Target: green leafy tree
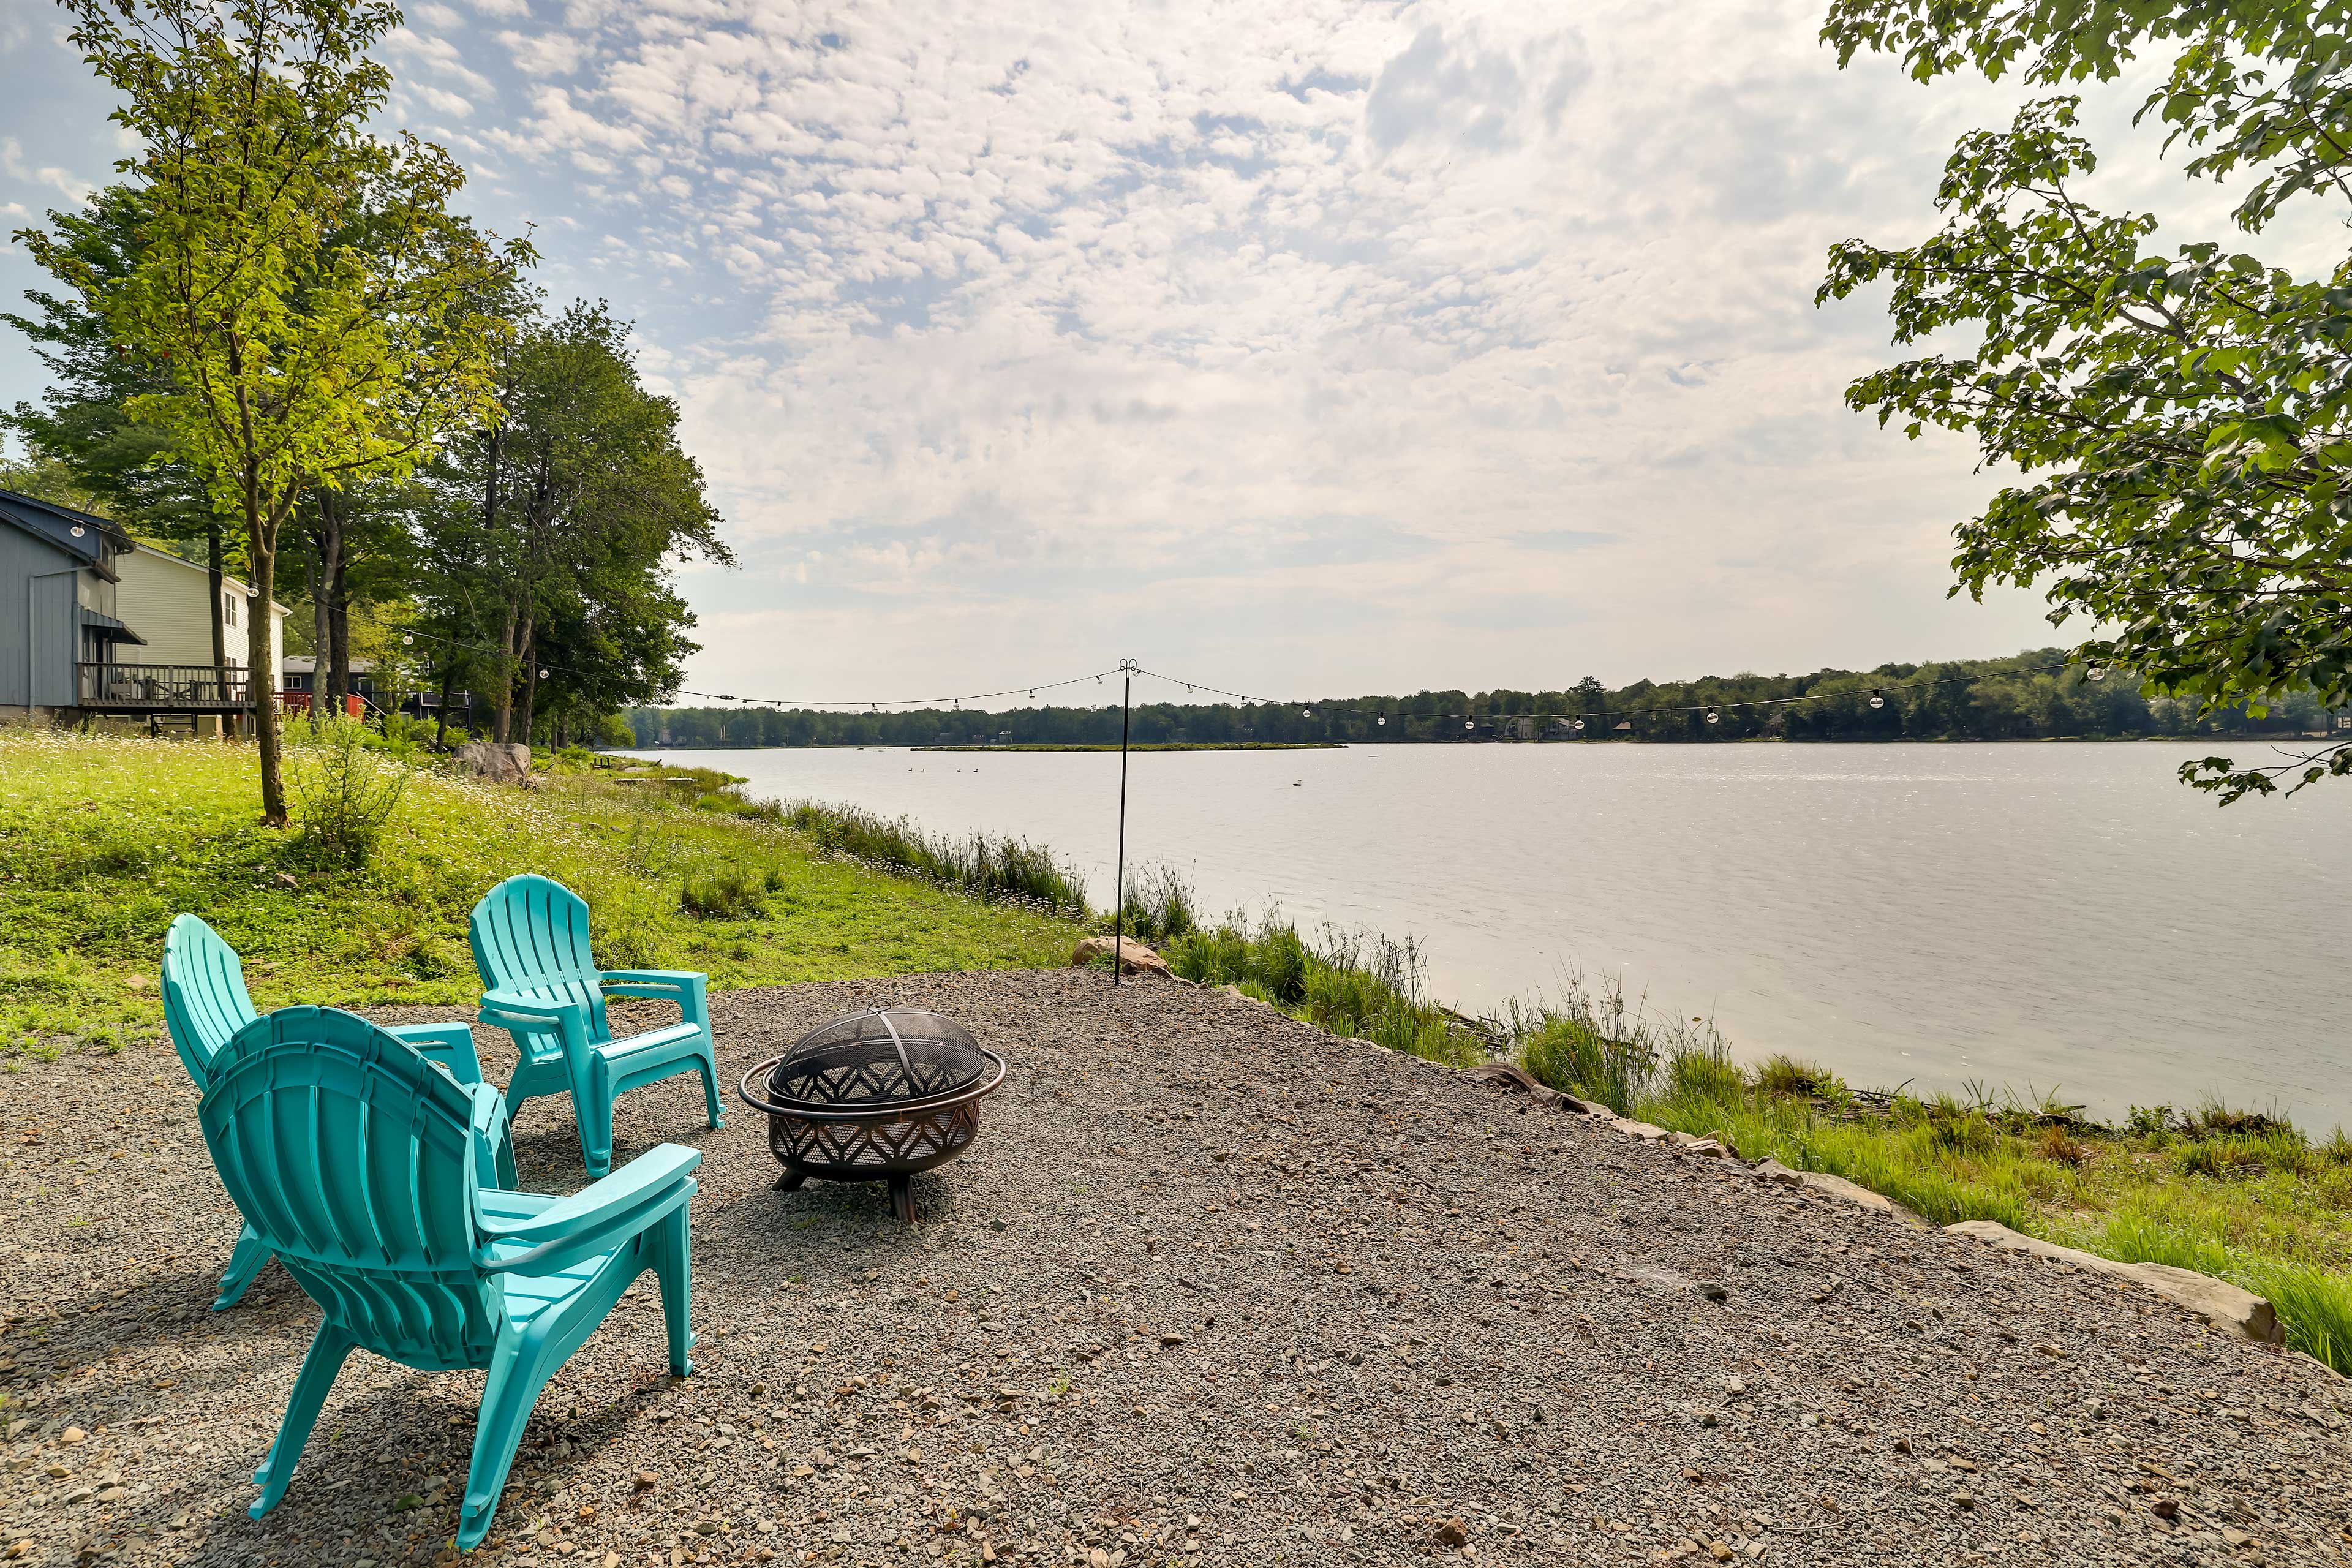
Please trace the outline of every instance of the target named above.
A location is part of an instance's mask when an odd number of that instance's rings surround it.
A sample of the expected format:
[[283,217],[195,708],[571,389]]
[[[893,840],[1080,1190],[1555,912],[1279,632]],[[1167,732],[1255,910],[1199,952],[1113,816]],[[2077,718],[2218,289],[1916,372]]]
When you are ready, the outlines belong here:
[[[1821,300],[1889,283],[1896,343],[1962,337],[1974,352],[1927,353],[1859,379],[1848,403],[1916,436],[1930,425],[1970,435],[1984,459],[2021,474],[1958,531],[1959,588],[2042,584],[2055,626],[2081,616],[2095,626],[2075,657],[2136,673],[2149,692],[2187,700],[2203,714],[2247,705],[2256,716],[2302,692],[2332,708],[2352,697],[2352,499],[2343,485],[2352,457],[2352,260],[2306,279],[2209,238],[2158,250],[2152,215],[2099,211],[2081,193],[2096,156],[2077,125],[2078,97],[2056,94],[2024,105],[2007,130],[1962,137],[1936,195],[1944,226],[1917,245],[1891,247],[1853,239],[1832,248]],[[2342,5],[2209,0],[2125,5],[2114,0],[1832,0],[1823,35],[1845,63],[1864,49],[1898,54],[1921,81],[1969,69],[2042,88],[2115,79],[2141,50],[2174,50],[2173,68],[2139,112],[2166,128],[2192,177],[2251,176],[2234,219],[2257,235],[2292,201],[2352,204],[2352,37]],[[2229,800],[2352,772],[2352,747],[2326,745],[2279,767],[2238,768],[2219,756],[2184,766],[2183,779]]]
[[530,741],[543,700],[572,722],[658,697],[676,685],[693,618],[667,582],[672,562],[689,555],[731,564],[699,468],[678,443],[677,404],[643,388],[628,344],[630,328],[601,303],[575,302],[555,319],[523,326],[500,361],[494,418],[452,441],[432,475],[443,501],[428,528],[436,563],[427,616],[457,666],[488,688],[495,739]]
[[[126,351],[169,383],[129,401],[131,416],[169,432],[178,456],[202,479],[215,509],[236,523],[257,596],[266,605],[275,590],[280,533],[308,494],[362,473],[396,474],[421,459],[441,429],[476,414],[489,395],[489,348],[504,323],[480,303],[499,279],[530,259],[526,246],[495,247],[447,211],[464,174],[442,148],[404,136],[388,142],[364,129],[386,100],[391,77],[366,51],[400,20],[382,0],[66,0],[75,44],[123,102],[114,117],[140,143],[140,153],[119,165],[135,205],[135,263],[126,274],[108,277],[46,230],[20,235],[38,262],[87,300]],[[265,822],[286,823],[269,616],[253,616],[248,647]],[[365,214],[369,243],[352,243],[350,230]]]
[[[89,285],[89,294],[26,290],[33,314],[0,313],[0,319],[25,334],[49,374],[49,384],[38,406],[25,402],[0,416],[0,426],[15,429],[39,457],[70,477],[84,506],[100,511],[149,539],[200,543],[210,576],[211,603],[221,603],[229,545],[204,480],[179,455],[170,429],[131,413],[134,400],[171,390],[165,367],[129,354],[90,300],[127,278],[135,267],[139,203],[132,190],[118,184],[96,192],[80,213],[49,212],[50,229]],[[225,677],[228,660],[224,628],[217,615],[211,625],[215,672]]]

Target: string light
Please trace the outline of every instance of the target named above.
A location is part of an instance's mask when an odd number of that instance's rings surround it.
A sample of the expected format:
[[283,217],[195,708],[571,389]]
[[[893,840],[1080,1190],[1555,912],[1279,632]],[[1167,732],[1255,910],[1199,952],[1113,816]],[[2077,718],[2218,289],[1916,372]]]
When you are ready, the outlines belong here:
[[538,670],[538,679],[544,680],[549,679],[550,671],[543,668]]
[[1578,717],[1573,721],[1572,727],[1575,731],[1581,732],[1586,729],[1586,721],[1581,717]]
[[1387,721],[1387,718],[1384,712],[1378,716],[1376,722],[1380,726],[1384,727]]
[[404,634],[403,639],[404,646],[408,647],[413,647],[415,643],[415,638],[413,635]]
[[72,526],[70,531],[73,537],[78,538],[84,537],[86,531],[84,525],[77,523]]
[[1465,719],[1464,725],[1465,731],[1470,731],[1475,730],[1475,726],[1474,720]]
[[1715,724],[1718,722],[1718,713],[1713,706],[1709,706],[1706,710],[1705,715],[1705,721],[1709,724]]
[[1869,701],[1870,708],[1880,709],[1885,706],[1885,700],[1882,691],[1878,689],[1874,688]]
[[2107,674],[2105,667],[2095,662],[2087,667],[2085,673],[2088,679],[2095,682],[2103,681]]

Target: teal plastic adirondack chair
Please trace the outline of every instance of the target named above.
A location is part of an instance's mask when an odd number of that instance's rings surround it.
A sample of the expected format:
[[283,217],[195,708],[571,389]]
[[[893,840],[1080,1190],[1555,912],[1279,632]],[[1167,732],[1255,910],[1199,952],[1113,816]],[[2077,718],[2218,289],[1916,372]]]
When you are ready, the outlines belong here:
[[[490,890],[470,913],[469,936],[485,991],[478,1018],[512,1033],[520,1058],[505,1093],[514,1108],[533,1096],[570,1094],[589,1174],[601,1177],[611,1166],[613,1101],[625,1090],[688,1071],[700,1072],[710,1129],[724,1125],[706,995],[707,975],[694,972],[642,970],[598,971],[592,959],[587,904],[575,894],[547,878],[526,874],[508,879]],[[681,1009],[681,1022],[614,1040],[609,1029],[604,1002],[606,994],[674,1000]]]
[[666,1143],[567,1199],[495,1188],[487,1121],[496,1109],[367,1020],[332,1009],[294,1005],[245,1025],[215,1056],[199,1115],[220,1179],[256,1232],[318,1305],[323,1320],[297,1379],[279,1432],[255,1480],[263,1489],[249,1513],[261,1518],[281,1500],[332,1384],[351,1352],[361,1348],[419,1371],[479,1370],[488,1373],[456,1543],[469,1550],[487,1534],[520,1437],[543,1384],[594,1331],[639,1274],[655,1271],[663,1298],[671,1373],[690,1374],[688,1204],[698,1152]]
[[[196,916],[184,913],[176,917],[168,931],[160,985],[169,1034],[184,1067],[200,1091],[208,1085],[212,1063],[221,1047],[257,1016],[246,987],[239,956],[215,931]],[[385,1031],[446,1068],[459,1084],[498,1100],[498,1089],[483,1084],[469,1026],[457,1023],[389,1026]],[[270,1251],[248,1225],[236,1242],[212,1310],[218,1310],[235,1305],[267,1262]],[[494,1131],[498,1185],[518,1186],[501,1099]]]

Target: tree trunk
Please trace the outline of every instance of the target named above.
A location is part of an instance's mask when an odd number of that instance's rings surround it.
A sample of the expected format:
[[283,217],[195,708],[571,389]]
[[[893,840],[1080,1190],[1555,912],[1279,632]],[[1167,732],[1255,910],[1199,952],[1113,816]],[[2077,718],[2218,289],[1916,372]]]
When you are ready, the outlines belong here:
[[494,741],[503,744],[509,741],[515,675],[513,652],[520,613],[510,605],[500,634],[493,716]]
[[323,716],[325,653],[329,634],[329,619],[324,571],[325,497],[320,495],[321,517],[309,542],[310,547],[305,552],[304,570],[311,604],[313,658],[307,721],[315,737]]
[[263,515],[255,478],[247,475],[248,527],[254,595],[247,603],[248,680],[253,698],[255,733],[258,747],[264,826],[284,828],[288,821],[283,782],[277,668],[272,645],[274,584],[277,523]]
[[[225,702],[228,679],[224,611],[226,600],[223,537],[216,517],[207,528],[208,563],[207,572],[211,604],[211,645],[216,682],[215,692]],[[222,737],[225,741],[235,735],[234,715],[225,714],[221,718]]]
[[520,655],[523,691],[520,741],[526,745],[532,744],[533,737],[535,700],[538,685],[533,637],[535,616],[531,609],[526,608],[522,624]]
[[327,689],[335,712],[342,713],[352,689],[348,641],[348,502],[331,491],[320,492],[322,583],[326,602],[325,632],[320,646],[320,665],[329,674]]

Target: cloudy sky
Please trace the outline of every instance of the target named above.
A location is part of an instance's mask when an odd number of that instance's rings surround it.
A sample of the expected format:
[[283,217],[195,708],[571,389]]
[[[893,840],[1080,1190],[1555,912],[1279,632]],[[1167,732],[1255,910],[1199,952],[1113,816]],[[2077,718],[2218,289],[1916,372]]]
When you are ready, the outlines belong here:
[[[1904,440],[1843,409],[1844,382],[1888,356],[1876,300],[1816,310],[1811,297],[1832,240],[1925,234],[1937,170],[1960,131],[2005,119],[2015,94],[1966,84],[1919,88],[1885,59],[1841,70],[1816,40],[1820,0],[1402,4],[786,4],[780,0],[462,0],[415,5],[385,54],[402,82],[392,118],[449,146],[476,172],[467,204],[493,229],[533,228],[551,294],[601,296],[637,321],[646,371],[675,396],[743,564],[687,577],[702,625],[695,686],[786,699],[929,695],[1046,679],[1130,657],[1206,681],[1274,695],[1520,686],[2000,653],[2050,640],[2036,601],[1947,602],[1950,526],[1992,488],[1961,443]],[[16,227],[102,180],[119,149],[99,91],[41,0],[0,0],[0,226]],[[2200,195],[2124,126],[2127,88],[2094,121],[2109,158],[2101,193],[2212,233],[2223,194]],[[37,395],[39,369],[12,333],[0,346],[0,400]],[[0,295],[36,280],[17,247],[0,252]]]

